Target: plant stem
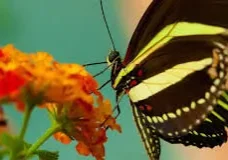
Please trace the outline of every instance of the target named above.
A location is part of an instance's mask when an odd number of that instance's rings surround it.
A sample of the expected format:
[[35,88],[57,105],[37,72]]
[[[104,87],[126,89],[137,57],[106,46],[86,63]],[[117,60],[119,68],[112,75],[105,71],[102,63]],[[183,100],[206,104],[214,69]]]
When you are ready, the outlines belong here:
[[16,160],[16,155],[12,153],[11,152],[9,159],[10,160]]
[[61,129],[61,125],[57,124],[55,124],[50,128],[36,141],[28,150],[26,154],[26,157],[30,156],[30,155],[36,151],[43,143],[55,133],[59,131]]
[[22,141],[23,140],[24,136],[25,135],[29,120],[31,115],[31,111],[30,107],[27,106],[25,111],[23,119],[23,123],[20,133],[19,137]]

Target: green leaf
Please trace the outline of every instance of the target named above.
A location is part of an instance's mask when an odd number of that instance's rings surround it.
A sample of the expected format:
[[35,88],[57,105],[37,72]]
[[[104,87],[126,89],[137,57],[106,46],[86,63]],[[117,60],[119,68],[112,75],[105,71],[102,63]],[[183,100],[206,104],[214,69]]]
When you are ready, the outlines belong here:
[[39,156],[39,160],[58,160],[59,156],[59,152],[57,151],[51,151],[53,152],[49,151],[43,150],[39,150],[34,153],[36,154]]
[[2,149],[0,151],[0,160],[3,160],[5,156],[8,156],[9,152],[7,151],[8,150]]
[[18,137],[15,137],[10,135],[6,133],[2,133],[0,136],[0,141],[2,146],[4,146],[4,148],[8,151],[5,153],[10,153],[10,155],[11,159],[16,157],[19,158],[22,154],[23,156],[23,154],[29,146],[29,145],[22,140]]
[[23,151],[25,148],[25,144],[23,140],[18,137],[13,137],[13,143],[14,143],[12,147],[11,145],[11,147],[14,152],[14,153],[18,153]]
[[8,148],[12,148],[10,147],[14,145],[14,141],[13,137],[6,133],[2,133],[0,136],[0,141],[2,146],[4,146]]

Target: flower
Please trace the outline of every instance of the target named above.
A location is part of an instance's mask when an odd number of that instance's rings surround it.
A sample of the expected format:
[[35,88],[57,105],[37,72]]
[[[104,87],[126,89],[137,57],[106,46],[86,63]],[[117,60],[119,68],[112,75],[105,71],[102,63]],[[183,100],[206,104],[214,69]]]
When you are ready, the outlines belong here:
[[[43,106],[42,104],[51,102],[54,103],[63,103],[70,102],[79,97],[79,95],[87,98],[86,101],[90,103],[93,99],[89,96],[86,95],[86,93],[91,92],[96,92],[97,85],[96,81],[91,81],[92,77],[82,66],[75,64],[61,64],[55,61],[52,56],[45,52],[39,52],[31,54],[27,54],[20,51],[14,48],[13,45],[8,45],[0,49],[0,100],[6,97],[8,102],[14,102],[18,100],[26,101],[22,98],[29,94],[31,99],[39,99],[41,100],[36,102],[37,105]],[[13,98],[8,98],[12,96],[13,93]],[[40,93],[43,96],[40,98]],[[88,90],[92,88],[94,90]]]
[[71,139],[65,134],[61,132],[58,132],[54,134],[54,138],[64,144],[69,144],[71,141]]
[[105,155],[104,143],[107,142],[106,129],[110,128],[121,132],[121,129],[112,115],[112,108],[110,102],[103,97],[101,93],[97,90],[98,84],[94,78],[85,70],[83,66],[76,64],[63,64],[56,61],[52,56],[45,52],[40,52],[27,54],[17,49],[12,45],[8,45],[0,49],[0,103],[15,103],[19,111],[23,112],[27,106],[31,108],[38,106],[42,108],[47,108],[52,117],[52,121],[60,127],[54,134],[54,138],[64,144],[69,144],[73,140],[77,140],[78,144],[75,147],[79,154],[87,156],[91,154],[93,156],[98,160],[103,160]]
[[13,71],[4,71],[2,70],[0,74],[0,98],[8,96],[15,94],[17,94],[18,91],[26,84],[26,80],[21,76],[17,74],[18,73],[12,70]]
[[[106,128],[109,127],[112,129],[115,129],[121,132],[121,128],[120,127],[112,116],[112,110],[111,105],[109,101],[104,99],[101,93],[96,89],[98,85],[91,75],[83,71],[81,67],[77,69],[71,70],[69,69],[67,70],[73,80],[79,82],[78,85],[76,94],[73,96],[74,100],[69,103],[62,104],[50,103],[46,103],[46,105],[53,116],[57,123],[62,124],[62,129],[54,135],[57,140],[65,144],[71,138],[78,141],[78,143],[76,146],[76,150],[81,154],[86,156],[92,154],[98,160],[103,160],[105,153],[104,144],[107,140],[106,132]],[[72,68],[76,67],[75,65],[71,66]],[[63,68],[67,67],[65,64]]]
[[[63,143],[64,144],[68,143],[70,138],[78,141],[78,144],[76,145],[76,149],[80,155],[81,154],[87,156],[91,154],[98,160],[103,160],[105,155],[104,143],[107,142],[106,128],[109,127],[118,131],[121,132],[121,128],[120,127],[112,116],[112,111],[110,102],[108,100],[104,100],[100,94],[95,94],[96,98],[97,106],[94,105],[92,100],[89,104],[86,98],[82,97],[78,98],[72,103],[66,106],[62,105],[53,104],[47,104],[50,111],[55,118],[58,124],[62,124],[62,129],[54,135],[55,139]],[[89,92],[87,95],[93,97]]]

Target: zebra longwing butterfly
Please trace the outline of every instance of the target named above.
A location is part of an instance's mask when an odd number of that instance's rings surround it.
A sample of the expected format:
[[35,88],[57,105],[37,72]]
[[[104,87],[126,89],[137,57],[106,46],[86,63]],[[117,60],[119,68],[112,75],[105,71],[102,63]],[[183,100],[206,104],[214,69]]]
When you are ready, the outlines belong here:
[[107,59],[112,65],[111,79],[112,87],[116,90],[117,102],[121,95],[127,94],[129,97],[135,121],[140,134],[148,154],[151,160],[159,160],[160,152],[160,138],[172,143],[181,143],[185,145],[192,145],[200,148],[205,147],[212,147],[223,144],[227,139],[227,134],[224,128],[228,126],[228,94],[226,85],[228,64],[228,52],[227,48],[228,40],[228,0],[153,0],[141,19],[130,41],[125,58],[122,61],[118,52],[113,50]]

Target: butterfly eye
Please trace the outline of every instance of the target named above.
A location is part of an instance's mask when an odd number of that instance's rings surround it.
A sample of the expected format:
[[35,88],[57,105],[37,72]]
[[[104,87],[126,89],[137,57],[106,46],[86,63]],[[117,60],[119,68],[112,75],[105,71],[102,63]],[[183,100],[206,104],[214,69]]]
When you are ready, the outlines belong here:
[[117,59],[121,56],[120,55],[119,52],[115,51],[111,51],[107,59],[108,63],[111,64]]

